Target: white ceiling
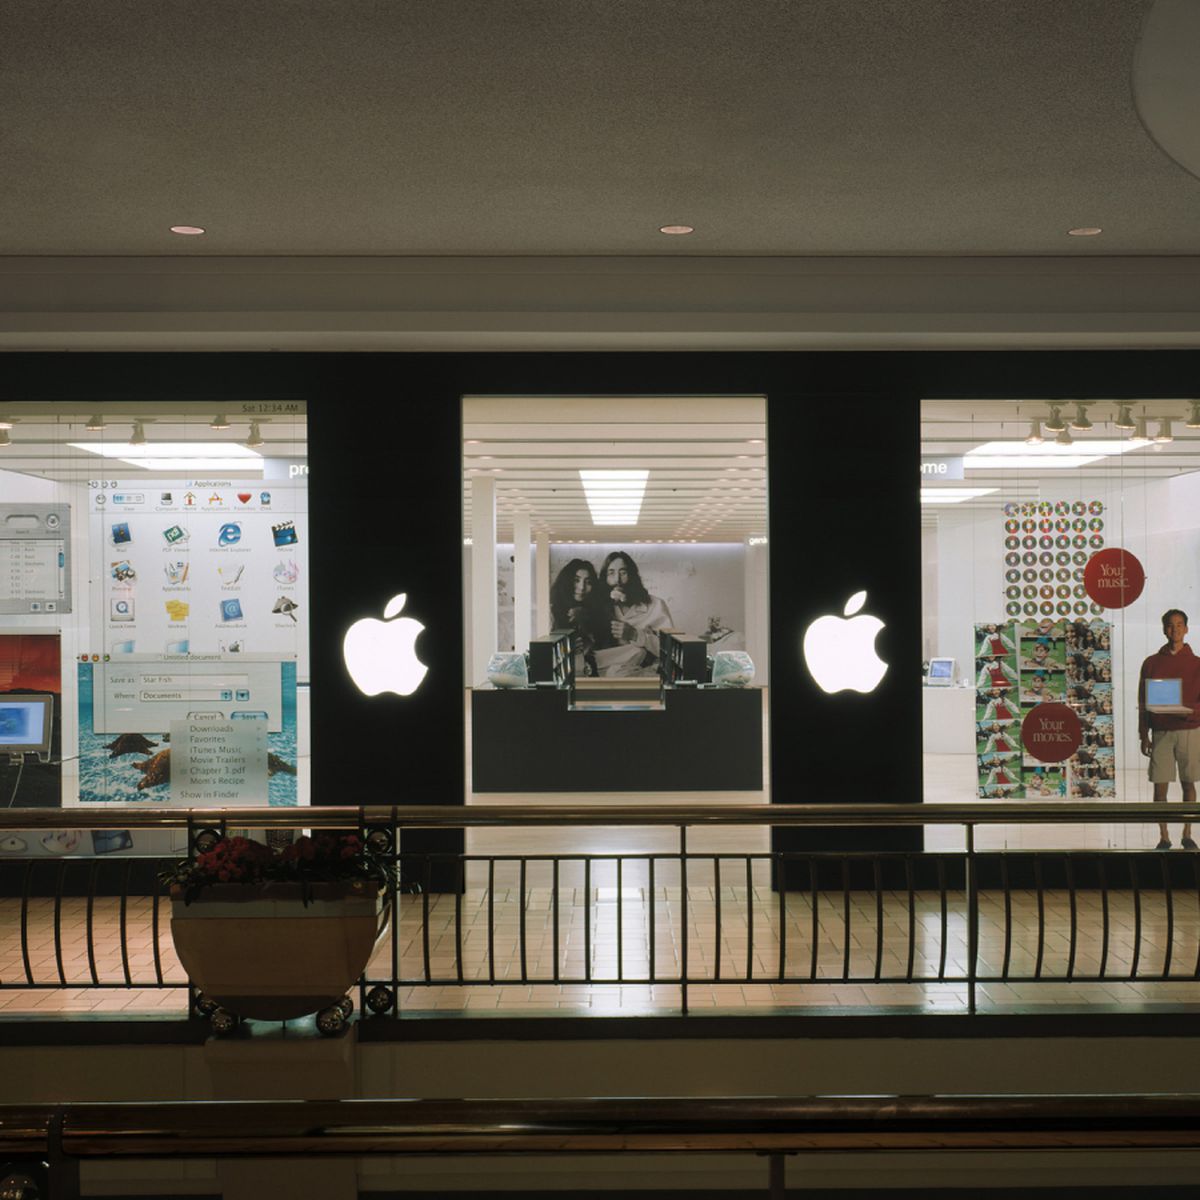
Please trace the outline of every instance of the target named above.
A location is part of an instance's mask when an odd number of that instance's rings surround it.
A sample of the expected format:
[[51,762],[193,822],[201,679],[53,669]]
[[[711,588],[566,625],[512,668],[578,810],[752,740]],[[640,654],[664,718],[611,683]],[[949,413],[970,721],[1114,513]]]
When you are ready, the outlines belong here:
[[[1148,433],[1155,434],[1163,417],[1171,419],[1173,442],[1162,444],[1151,444],[1078,467],[1063,469],[1040,469],[1035,458],[1021,469],[967,470],[963,479],[939,483],[924,479],[921,486],[935,491],[955,488],[988,487],[999,489],[991,494],[950,505],[925,506],[922,514],[926,523],[936,523],[940,515],[973,508],[999,510],[1006,501],[1039,498],[1045,489],[1077,485],[1086,491],[1088,484],[1110,485],[1117,475],[1127,483],[1146,483],[1200,470],[1200,430],[1183,427],[1193,405],[1188,398],[1131,402],[1131,416],[1148,418]],[[1029,400],[926,400],[921,405],[921,454],[960,456],[989,441],[1011,442],[1016,450],[1023,447],[1034,417],[1046,420],[1052,402],[1060,406],[1061,415],[1068,420],[1076,414],[1075,401]],[[1086,401],[1086,412],[1094,427],[1090,432],[1071,432],[1075,449],[1085,453],[1089,442],[1127,439],[1128,432],[1113,427],[1118,402],[1099,398]],[[1054,436],[1043,432],[1048,441]]]
[[[0,255],[667,255],[1190,255],[1200,253],[1199,183],[1160,148],[1140,121],[1131,80],[1149,0],[871,0],[389,0],[256,0],[120,0],[2,0]],[[205,237],[185,239],[167,231],[176,222],[204,226]],[[696,227],[690,237],[665,237],[657,228],[680,221]],[[1099,239],[1067,237],[1077,226],[1101,226]]]
[[[472,535],[472,481],[481,478],[494,478],[497,498],[497,538],[511,542],[514,514],[528,512],[533,534],[545,533],[555,542],[637,543],[642,541],[739,542],[749,535],[766,533],[766,445],[765,400],[760,397],[466,397],[463,402],[464,536]],[[650,471],[637,525],[597,526],[590,515],[579,471],[646,469]]]

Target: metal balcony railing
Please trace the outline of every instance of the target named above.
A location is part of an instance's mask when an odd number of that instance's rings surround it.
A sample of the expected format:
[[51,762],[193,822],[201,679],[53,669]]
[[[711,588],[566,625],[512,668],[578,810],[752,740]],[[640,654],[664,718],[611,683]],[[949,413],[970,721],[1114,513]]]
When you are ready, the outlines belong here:
[[[976,848],[976,830],[985,825],[1155,824],[1164,810],[1151,804],[979,802],[956,805],[805,805],[582,807],[551,806],[268,808],[213,810],[106,808],[0,811],[0,836],[6,830],[100,829],[187,830],[190,841],[228,829],[358,828],[395,857],[402,885],[392,897],[389,929],[359,984],[359,1005],[376,1017],[398,1017],[424,989],[585,986],[676,990],[676,1007],[686,1013],[696,988],[772,988],[764,1013],[836,985],[852,985],[884,998],[888,989],[958,987],[968,1013],[998,984],[1034,999],[1052,985],[1165,986],[1183,1003],[1200,999],[1200,853],[1123,850],[997,850]],[[130,857],[33,859],[0,857],[0,989],[188,989],[170,943],[167,902],[154,877],[166,861]],[[962,825],[966,848],[952,851],[700,851],[697,833],[746,827]],[[672,849],[627,853],[440,853],[412,849],[410,830],[549,827],[573,829],[613,826],[674,829]],[[1169,807],[1171,821],[1200,820],[1200,805]]]

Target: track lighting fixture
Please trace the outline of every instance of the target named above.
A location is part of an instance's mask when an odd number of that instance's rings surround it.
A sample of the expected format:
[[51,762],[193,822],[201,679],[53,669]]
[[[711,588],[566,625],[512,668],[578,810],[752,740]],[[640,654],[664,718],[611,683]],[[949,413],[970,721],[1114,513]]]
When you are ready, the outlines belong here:
[[107,429],[107,424],[101,414],[94,414],[87,422],[85,428],[89,432],[101,432]]
[[217,431],[229,430],[230,423],[224,414],[217,414],[210,423],[210,428]]
[[1161,418],[1158,432],[1150,439],[1155,443],[1163,444],[1172,442],[1174,440],[1171,428],[1171,418]]
[[1200,428],[1200,399],[1191,401],[1190,413],[1185,422],[1185,427],[1192,429]]
[[1133,431],[1136,427],[1136,423],[1131,414],[1131,406],[1129,402],[1119,402],[1117,415],[1113,422],[1114,428],[1122,430]]
[[253,449],[263,446],[265,444],[260,429],[260,423],[256,420],[252,420],[250,424],[249,434],[244,444],[247,447]]
[[1061,406],[1052,404],[1050,407],[1050,416],[1045,420],[1044,425],[1047,432],[1054,433],[1061,433],[1067,428],[1066,423],[1060,415]]
[[1070,428],[1077,431],[1084,432],[1089,431],[1094,427],[1087,414],[1087,404],[1084,402],[1076,402],[1076,413],[1070,422]]
[[1057,435],[1055,439],[1055,444],[1059,446],[1073,446],[1074,440],[1069,430],[1064,427]]
[[1031,420],[1030,430],[1025,440],[1026,444],[1031,445],[1040,445],[1045,441],[1041,429],[1041,421],[1036,417]]
[[1147,432],[1146,418],[1143,416],[1136,419],[1134,430],[1130,436],[1129,441],[1137,443],[1146,443],[1151,440]]
[[128,444],[136,446],[146,444],[146,438],[142,421],[136,419],[133,423],[132,432]]

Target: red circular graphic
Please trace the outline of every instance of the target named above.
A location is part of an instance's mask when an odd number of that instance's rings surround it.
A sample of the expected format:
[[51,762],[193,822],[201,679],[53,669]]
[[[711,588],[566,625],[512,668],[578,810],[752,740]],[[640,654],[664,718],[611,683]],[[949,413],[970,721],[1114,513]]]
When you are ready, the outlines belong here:
[[1095,552],[1088,561],[1084,573],[1084,583],[1088,596],[1097,604],[1110,609],[1122,608],[1134,603],[1142,593],[1145,583],[1145,574],[1141,562],[1130,552],[1121,548],[1111,547]]
[[1068,705],[1054,702],[1043,702],[1029,711],[1022,722],[1022,740],[1025,753],[1045,763],[1056,763],[1065,761],[1073,755],[1081,743],[1082,731],[1078,716]]

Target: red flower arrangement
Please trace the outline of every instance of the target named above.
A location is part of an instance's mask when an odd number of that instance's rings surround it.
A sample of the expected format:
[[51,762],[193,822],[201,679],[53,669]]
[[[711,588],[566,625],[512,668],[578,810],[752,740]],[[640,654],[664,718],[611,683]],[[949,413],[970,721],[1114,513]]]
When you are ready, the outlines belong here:
[[379,888],[395,884],[395,868],[392,859],[375,851],[355,833],[320,832],[314,838],[304,834],[279,850],[245,837],[223,837],[191,859],[181,861],[159,877],[163,883],[182,890],[185,902],[190,903],[205,887],[220,883],[238,883],[248,886],[260,886],[275,883],[299,883],[304,904],[311,902],[313,884],[362,880],[374,881]]

